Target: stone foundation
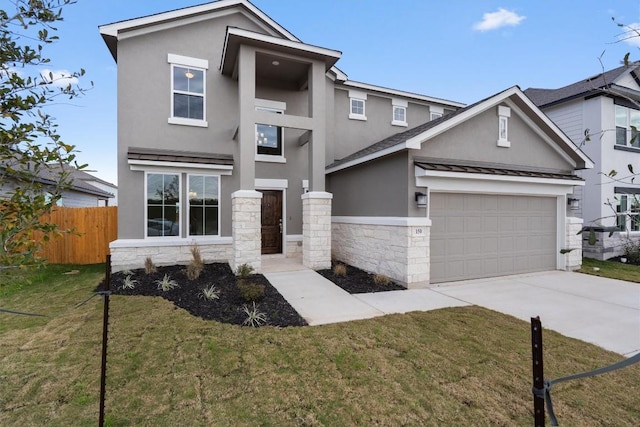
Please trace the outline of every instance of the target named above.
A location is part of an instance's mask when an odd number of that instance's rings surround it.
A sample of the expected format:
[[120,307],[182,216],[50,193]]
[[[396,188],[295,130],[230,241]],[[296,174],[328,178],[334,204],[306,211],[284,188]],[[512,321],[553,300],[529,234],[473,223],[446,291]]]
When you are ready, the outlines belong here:
[[220,238],[188,239],[171,238],[155,239],[121,239],[111,242],[110,246],[111,258],[111,267],[113,272],[131,269],[143,268],[146,259],[150,258],[154,264],[159,266],[180,264],[185,265],[191,261],[192,257],[190,250],[195,245],[199,248],[203,259],[206,263],[219,262],[228,262],[231,256],[232,250],[231,238],[227,237]]
[[247,264],[253,267],[256,273],[261,273],[261,205],[262,193],[251,190],[236,191],[232,195],[232,228],[233,246],[232,255],[229,261],[232,270],[235,271],[237,267],[243,264]]
[[565,257],[565,269],[569,271],[573,271],[580,268],[582,263],[582,235],[578,234],[582,228],[583,223],[583,219],[572,217],[566,217],[566,224],[565,249],[571,249],[571,251],[564,255]]
[[314,270],[331,268],[331,207],[332,194],[324,192],[310,192],[302,195],[303,211],[303,238],[302,251],[303,265]]
[[294,258],[302,256],[303,248],[303,239],[302,235],[291,235],[286,237],[286,247],[285,254],[287,258]]
[[332,222],[332,245],[334,257],[349,264],[369,272],[383,274],[408,288],[419,288],[428,286],[430,277],[429,258],[430,220],[426,218],[380,217],[333,217]]

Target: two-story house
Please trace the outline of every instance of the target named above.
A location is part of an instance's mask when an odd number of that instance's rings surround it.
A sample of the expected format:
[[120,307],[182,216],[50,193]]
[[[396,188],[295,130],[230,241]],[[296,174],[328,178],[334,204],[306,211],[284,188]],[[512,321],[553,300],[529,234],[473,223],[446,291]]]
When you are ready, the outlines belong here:
[[305,266],[316,269],[329,267],[332,255],[361,268],[385,274],[410,287],[436,282],[579,266],[580,254],[562,255],[560,251],[575,244],[572,237],[581,224],[567,208],[567,196],[582,182],[573,171],[592,166],[590,161],[516,86],[467,107],[460,103],[354,81],[335,66],[342,54],[337,50],[304,43],[246,0],[219,1],[101,26],[100,31],[118,67],[118,136],[119,238],[111,244],[113,270],[142,266],[147,256],[158,264],[187,263],[191,246],[197,243],[207,261],[228,261],[233,269],[246,262],[260,272],[263,256],[299,257]]
[[637,136],[640,128],[640,70],[637,63],[631,63],[587,78],[557,89],[530,88],[524,92],[595,162],[594,169],[581,171],[580,175],[585,179],[586,185],[577,189],[571,200],[576,215],[584,218],[583,251],[585,256],[601,259],[608,259],[622,254],[625,243],[640,240],[640,188],[634,177],[640,169],[640,140]]

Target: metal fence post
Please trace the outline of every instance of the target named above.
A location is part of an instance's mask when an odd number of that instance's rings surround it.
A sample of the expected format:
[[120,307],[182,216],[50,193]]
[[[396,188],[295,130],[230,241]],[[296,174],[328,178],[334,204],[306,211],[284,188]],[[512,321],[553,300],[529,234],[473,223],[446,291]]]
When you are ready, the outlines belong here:
[[106,260],[106,270],[104,292],[103,324],[102,351],[101,368],[100,391],[99,427],[104,427],[105,398],[106,384],[107,341],[108,337],[109,304],[111,275],[111,255],[107,255]]
[[[531,318],[532,353],[533,389],[536,390],[544,390],[543,352],[542,343],[542,329],[541,322],[539,317]],[[538,394],[534,393],[534,423],[535,427],[545,427],[545,401],[543,397]]]

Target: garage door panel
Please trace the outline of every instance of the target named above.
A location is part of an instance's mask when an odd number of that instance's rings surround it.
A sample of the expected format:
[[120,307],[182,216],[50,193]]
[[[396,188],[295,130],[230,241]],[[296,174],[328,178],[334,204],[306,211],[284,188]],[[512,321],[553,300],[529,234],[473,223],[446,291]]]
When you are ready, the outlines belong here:
[[552,197],[539,197],[496,195],[457,194],[431,193],[431,217],[432,221],[431,244],[431,283],[547,270],[556,268],[556,199]]

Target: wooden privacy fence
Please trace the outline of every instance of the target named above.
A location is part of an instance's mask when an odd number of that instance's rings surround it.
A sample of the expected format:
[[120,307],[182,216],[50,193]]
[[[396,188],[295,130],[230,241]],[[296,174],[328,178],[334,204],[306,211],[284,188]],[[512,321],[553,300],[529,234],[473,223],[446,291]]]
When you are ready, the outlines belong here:
[[109,251],[109,243],[117,238],[117,207],[95,207],[81,208],[57,207],[51,213],[44,216],[42,221],[57,224],[60,230],[72,229],[75,233],[65,233],[60,236],[52,237],[50,241],[45,243],[41,254],[49,263],[62,264],[92,264],[103,263]]

